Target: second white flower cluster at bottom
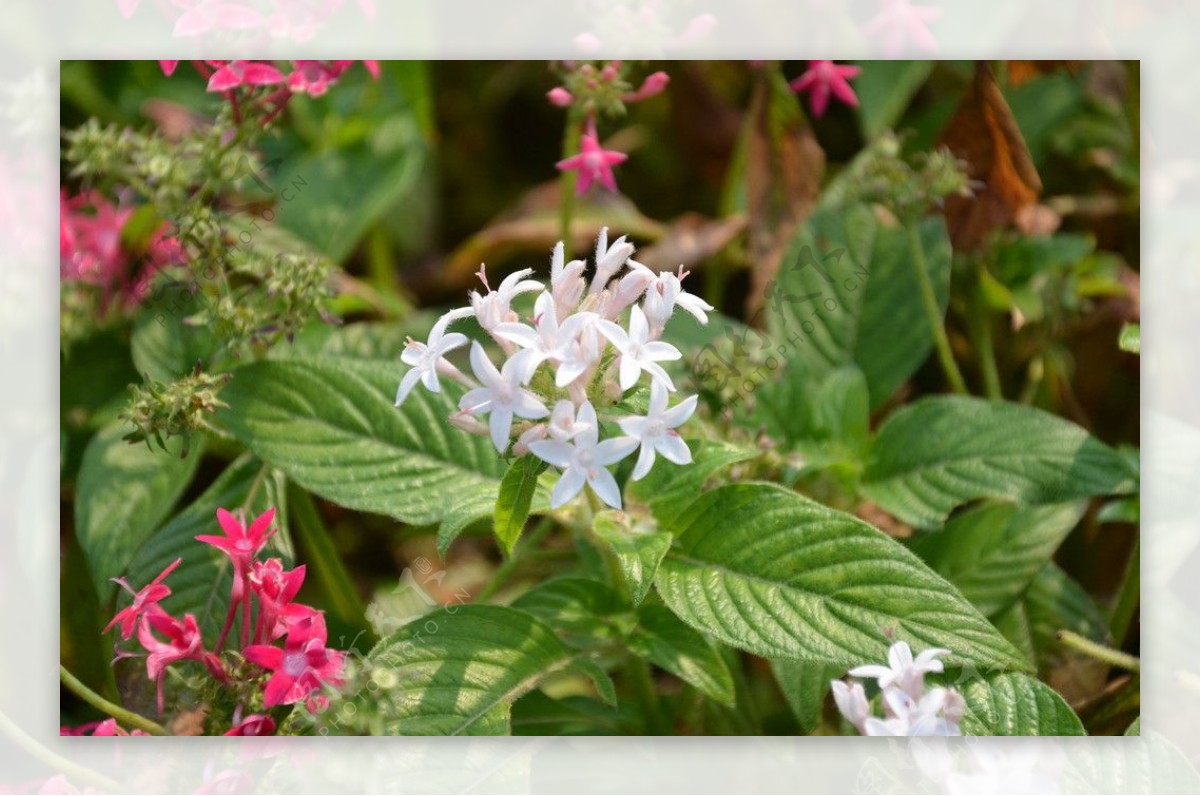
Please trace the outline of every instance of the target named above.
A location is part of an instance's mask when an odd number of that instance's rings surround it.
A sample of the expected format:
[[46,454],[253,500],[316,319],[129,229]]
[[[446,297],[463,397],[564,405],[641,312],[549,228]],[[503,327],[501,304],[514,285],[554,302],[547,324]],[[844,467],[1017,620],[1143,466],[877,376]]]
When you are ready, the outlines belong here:
[[[608,245],[606,228],[601,230],[597,241],[594,272],[589,284],[583,259],[566,263],[562,241],[552,251],[550,287],[529,277],[531,268],[512,273],[492,291],[482,265],[478,274],[487,292],[470,292],[470,306],[452,310],[437,320],[425,344],[410,338],[400,359],[411,367],[400,383],[396,404],[402,405],[418,382],[434,393],[440,391],[439,376],[453,379],[469,388],[449,422],[463,430],[489,437],[498,452],[534,456],[563,471],[551,495],[551,507],[563,506],[587,485],[609,506],[621,508],[621,491],[608,468],[640,449],[631,479],[644,478],[659,455],[678,465],[690,464],[692,454],[676,429],[696,411],[695,394],[670,407],[669,395],[676,387],[660,362],[678,360],[683,354],[674,346],[659,339],[676,308],[683,308],[703,324],[713,307],[682,289],[686,271],[658,273],[631,259],[635,248],[622,237]],[[447,329],[450,324],[472,316],[508,357],[498,369],[480,344]],[[645,373],[651,381],[646,415],[622,413],[618,405]],[[531,324],[521,323],[511,304],[518,295],[537,292]],[[446,359],[446,354],[470,343],[471,378]],[[597,404],[601,404],[624,435],[601,440]],[[616,322],[628,310],[627,327]]]

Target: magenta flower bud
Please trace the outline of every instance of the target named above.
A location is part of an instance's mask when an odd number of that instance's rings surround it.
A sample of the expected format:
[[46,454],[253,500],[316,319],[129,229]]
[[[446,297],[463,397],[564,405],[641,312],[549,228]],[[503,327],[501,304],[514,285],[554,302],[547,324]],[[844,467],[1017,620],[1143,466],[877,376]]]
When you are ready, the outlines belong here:
[[614,61],[606,65],[602,70],[600,74],[601,79],[609,83],[617,77],[619,66],[619,62]]
[[547,98],[552,105],[565,108],[570,106],[574,99],[573,95],[564,87],[558,86],[547,92]]
[[669,75],[661,70],[646,77],[640,87],[634,92],[625,95],[622,99],[626,102],[636,102],[644,100],[654,96],[662,92],[670,80]]

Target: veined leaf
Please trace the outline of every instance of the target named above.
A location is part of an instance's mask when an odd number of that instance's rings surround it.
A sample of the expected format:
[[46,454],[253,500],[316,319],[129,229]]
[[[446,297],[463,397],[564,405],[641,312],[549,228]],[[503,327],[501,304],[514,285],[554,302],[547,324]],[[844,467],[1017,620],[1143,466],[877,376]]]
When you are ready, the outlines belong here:
[[671,533],[650,531],[634,524],[631,517],[623,512],[609,510],[596,515],[594,522],[594,531],[597,537],[610,546],[620,566],[634,606],[640,605],[651,587],[656,572],[672,541]]
[[[783,352],[791,378],[820,382],[828,372],[842,365],[858,364],[867,380],[872,408],[880,406],[928,357],[933,348],[933,337],[923,310],[921,286],[914,268],[912,246],[906,228],[881,225],[870,206],[860,204],[840,205],[827,199],[797,233],[787,254],[767,306],[768,330]],[[944,312],[948,300],[951,252],[943,220],[930,216],[916,225],[917,242],[940,309]]]
[[991,616],[1012,604],[1039,573],[1082,516],[1083,506],[1080,502],[1020,508],[1011,504],[990,504],[977,507],[951,518],[943,531],[920,537],[911,548],[933,569],[952,583],[985,615]]
[[527,613],[503,606],[464,605],[431,613],[404,626],[375,647],[367,657],[366,666],[373,681],[381,686],[369,699],[387,702],[388,718],[383,729],[389,735],[500,735],[509,732],[509,712],[512,702],[550,677],[579,665],[583,654],[566,647],[545,623]]
[[678,542],[661,564],[655,584],[665,603],[687,623],[723,642],[765,657],[794,658],[851,666],[885,658],[891,641],[905,639],[918,648],[945,647],[953,650],[952,661],[984,666],[1025,669],[1029,666],[1015,649],[949,584],[893,539],[861,521],[771,484],[746,483],[725,486],[703,494],[673,526]]
[[457,394],[449,384],[438,395],[417,389],[399,410],[391,403],[402,369],[389,363],[366,361],[341,364],[316,358],[308,361],[264,361],[241,367],[221,395],[230,406],[219,415],[236,437],[262,459],[287,474],[296,483],[330,501],[352,509],[383,514],[411,524],[432,524],[446,519],[457,502],[487,493],[494,501],[504,467],[487,440],[455,430],[446,422]]
[[1078,716],[1054,690],[1032,677],[1018,673],[1006,672],[972,680],[961,689],[968,708],[960,724],[964,735],[1036,736],[1080,736],[1086,734]]
[[122,439],[129,429],[123,421],[117,421],[95,434],[85,450],[77,483],[75,513],[75,533],[85,557],[102,606],[109,602],[116,587],[109,579],[124,574],[137,549],[163,520],[191,480],[202,454],[202,437],[193,447],[186,458],[180,458],[180,438],[168,439],[166,451],[149,449],[145,444],[132,444]]
[[1070,501],[1098,495],[1125,493],[1137,488],[1136,478],[1126,461],[1115,451],[1087,434],[1082,428],[1046,412],[1017,404],[957,396],[937,396],[916,401],[893,414],[878,432],[863,477],[862,493],[904,522],[926,529],[939,526],[956,506],[971,500],[990,497],[1035,505]]
[[550,580],[532,588],[518,597],[510,606],[539,618],[556,631],[567,644],[573,647],[584,649],[627,635],[633,624],[632,612],[622,606],[616,593],[603,583],[586,578],[564,577]]
[[855,62],[863,70],[856,78],[854,85],[859,101],[858,115],[861,129],[865,138],[872,139],[891,129],[899,122],[910,102],[924,83],[933,67],[933,61],[909,60],[868,60]]
[[184,322],[188,317],[203,310],[199,299],[189,294],[182,282],[166,282],[153,296],[152,302],[145,312],[140,313],[134,325],[130,345],[133,362],[139,373],[160,381],[169,382],[190,372],[199,362],[206,364],[209,358],[219,346],[211,325],[189,325]]

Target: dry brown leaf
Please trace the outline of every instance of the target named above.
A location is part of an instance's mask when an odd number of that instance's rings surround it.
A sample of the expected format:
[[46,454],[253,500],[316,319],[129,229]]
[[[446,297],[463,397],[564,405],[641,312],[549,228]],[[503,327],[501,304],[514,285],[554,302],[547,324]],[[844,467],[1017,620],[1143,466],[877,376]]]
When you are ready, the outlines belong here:
[[738,215],[722,219],[712,219],[697,213],[687,213],[675,219],[668,224],[662,237],[652,245],[640,250],[636,256],[639,261],[658,271],[672,270],[681,264],[688,270],[692,270],[704,261],[727,246],[746,226],[746,217]]
[[795,230],[811,213],[816,203],[825,166],[825,156],[798,104],[785,117],[780,109],[781,99],[795,102],[789,90],[772,85],[770,74],[764,70],[757,80],[748,113],[749,135],[747,142],[745,171],[746,201],[751,262],[751,285],[747,300],[747,317],[753,317],[762,306],[767,288],[777,275],[783,254]]
[[969,197],[947,197],[945,204],[945,215],[952,243],[956,250],[977,250],[991,231],[1010,224],[1021,210],[1035,203],[1042,185],[1021,133],[1009,108],[987,65],[981,61],[977,66],[972,86],[944,130],[938,142],[967,164],[968,177],[976,183],[974,195]]
[[1013,87],[1018,87],[1038,78],[1062,69],[1073,74],[1083,65],[1084,61],[1062,60],[1008,60],[1007,65],[1007,76],[1008,84]]

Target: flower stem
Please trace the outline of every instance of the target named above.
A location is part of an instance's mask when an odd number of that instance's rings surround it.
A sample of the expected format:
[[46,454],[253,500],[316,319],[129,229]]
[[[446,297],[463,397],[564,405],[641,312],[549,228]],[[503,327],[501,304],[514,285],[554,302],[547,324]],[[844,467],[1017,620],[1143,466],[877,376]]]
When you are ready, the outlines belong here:
[[520,553],[534,550],[541,541],[554,526],[553,518],[545,515],[514,552],[500,564],[492,578],[475,597],[473,603],[484,603],[493,596],[506,584],[521,562]]
[[[564,171],[560,178],[560,203],[559,208],[560,238],[564,243],[565,259],[569,260],[571,253],[571,227],[575,198],[575,175],[569,171]],[[572,110],[568,115],[564,133],[562,158],[566,159],[576,154],[579,148],[582,134],[580,120],[577,113]]]
[[109,701],[92,691],[60,664],[60,681],[69,690],[88,704],[122,723],[135,728],[143,730],[151,734],[164,736],[169,735],[167,730],[155,722]]
[[1135,657],[1092,641],[1069,630],[1061,630],[1056,633],[1056,638],[1066,646],[1092,658],[1114,667],[1136,673],[1140,673],[1140,661]]
[[915,224],[909,223],[906,227],[912,262],[922,294],[923,303],[933,336],[940,364],[944,373],[954,392],[961,394],[969,394],[963,378],[955,361],[945,329],[941,311],[937,303],[932,284],[929,277],[927,264]]
[[1118,645],[1122,644],[1128,632],[1139,603],[1140,593],[1140,541],[1135,537],[1128,564],[1110,620],[1110,628],[1114,642]]
[[1,711],[0,713],[0,734],[9,737],[17,746],[22,748],[34,758],[57,770],[78,780],[88,782],[111,793],[127,792],[127,787],[103,775],[52,752],[27,734]]
[[985,395],[992,400],[1002,400],[1003,396],[1000,381],[990,319],[983,293],[983,264],[976,261],[976,278],[971,297],[971,310],[968,322],[974,345],[979,355],[984,385]]
[[637,696],[646,724],[646,730],[648,735],[670,735],[670,727],[661,710],[657,693],[655,689],[649,665],[644,659],[635,654],[630,653],[625,669]]

